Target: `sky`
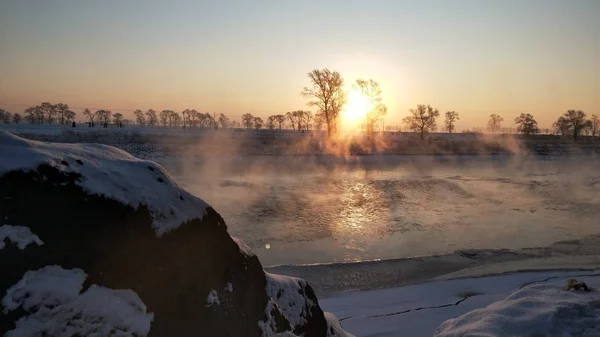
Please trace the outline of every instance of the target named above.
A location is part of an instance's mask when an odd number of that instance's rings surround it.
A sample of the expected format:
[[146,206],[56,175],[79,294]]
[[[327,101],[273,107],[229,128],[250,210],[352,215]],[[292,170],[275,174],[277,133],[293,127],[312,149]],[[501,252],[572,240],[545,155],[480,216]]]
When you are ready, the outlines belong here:
[[600,112],[600,1],[596,0],[320,0],[224,0],[204,1],[102,0],[0,0],[0,107],[15,113],[43,101],[64,102],[75,108],[124,110],[147,109],[180,111],[187,108],[226,114],[235,119],[247,112],[261,116],[308,108],[300,92],[309,83],[307,73],[313,69],[329,68],[340,72],[348,85],[358,78],[372,78],[380,83],[388,109],[387,124],[397,124],[418,104],[429,104],[443,112],[453,110],[460,113],[459,129],[484,126],[491,113],[501,114],[507,122],[521,113],[533,113],[541,127],[549,127],[557,117],[568,109],[580,109],[589,114]]

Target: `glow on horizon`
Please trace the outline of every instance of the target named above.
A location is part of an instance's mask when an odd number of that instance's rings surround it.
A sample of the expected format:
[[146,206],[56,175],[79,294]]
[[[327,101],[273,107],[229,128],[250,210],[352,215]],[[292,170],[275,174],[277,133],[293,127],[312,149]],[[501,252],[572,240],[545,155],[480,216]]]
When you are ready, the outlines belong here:
[[112,0],[89,2],[67,0],[42,2],[34,0],[7,0],[0,3],[0,106],[10,111],[15,108],[1,103],[32,105],[43,101],[64,102],[75,107],[101,107],[117,109],[170,109],[178,111],[189,108],[212,112],[222,112],[236,118],[247,112],[261,116],[308,108],[299,91],[309,83],[306,73],[315,68],[328,68],[340,71],[348,85],[358,78],[372,78],[381,84],[384,102],[389,108],[386,124],[398,124],[416,104],[430,104],[443,112],[453,109],[461,114],[459,129],[484,125],[490,113],[502,114],[508,126],[519,113],[533,113],[541,127],[549,127],[558,115],[569,109],[581,109],[589,114],[600,113],[600,19],[600,0],[538,0],[522,1],[466,0],[454,2],[441,0],[413,1],[393,0],[366,1],[345,0],[290,2],[269,0],[255,1],[124,1]]

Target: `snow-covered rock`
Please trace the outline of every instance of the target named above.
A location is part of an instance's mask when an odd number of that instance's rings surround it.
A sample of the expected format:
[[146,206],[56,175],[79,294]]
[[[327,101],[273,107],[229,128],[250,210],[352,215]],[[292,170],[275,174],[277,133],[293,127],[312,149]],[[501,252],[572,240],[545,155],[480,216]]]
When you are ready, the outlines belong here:
[[86,275],[81,269],[66,270],[58,266],[48,266],[38,270],[27,272],[19,282],[8,290],[2,301],[4,314],[21,307],[29,314],[17,320],[15,329],[6,332],[5,337],[64,336],[148,336],[153,318],[153,314],[146,312],[146,307],[136,293],[131,290],[115,290],[93,285],[84,292],[80,294]]
[[6,246],[5,240],[17,245],[20,250],[25,249],[29,244],[36,243],[37,245],[41,245],[44,243],[36,235],[32,233],[28,227],[20,226],[2,225],[4,226],[0,226],[0,250]]
[[588,336],[600,336],[600,294],[596,292],[569,291],[555,285],[543,284],[526,287],[513,293],[505,299],[494,303],[484,308],[476,309],[457,318],[448,320],[440,325],[436,332],[435,337],[458,337],[481,336],[490,337],[513,336],[551,336],[555,337]]
[[[232,336],[293,335],[304,330],[304,336],[326,337],[337,329],[334,321],[326,319],[310,287],[302,280],[269,276],[269,283],[257,256],[240,240],[231,237],[221,216],[201,200],[181,189],[161,167],[151,162],[140,160],[114,148],[91,144],[53,144],[29,141],[0,132],[0,216],[6,224],[23,226],[15,244],[14,232],[5,236],[6,247],[0,250],[0,292],[6,312],[0,312],[0,331],[25,331],[14,336],[30,335],[62,336],[66,333],[57,327],[72,321],[73,335],[145,335],[141,325],[119,321],[119,317],[145,317],[143,313],[150,312],[154,316],[147,336]],[[277,288],[286,293],[285,300],[278,304]],[[127,330],[106,331],[115,324],[126,326]],[[287,292],[294,288],[305,291],[296,297]],[[81,319],[97,322],[91,329]],[[110,289],[132,289],[130,292]],[[127,302],[130,309],[122,309]]]

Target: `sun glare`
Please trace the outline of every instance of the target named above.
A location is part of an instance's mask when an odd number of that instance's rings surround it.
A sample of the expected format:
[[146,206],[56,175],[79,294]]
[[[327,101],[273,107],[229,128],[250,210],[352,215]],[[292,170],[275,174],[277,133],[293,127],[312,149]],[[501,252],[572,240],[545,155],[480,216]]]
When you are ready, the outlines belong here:
[[350,126],[357,126],[365,116],[369,109],[369,102],[368,98],[358,92],[352,90],[348,92],[348,98],[347,103],[344,108],[342,115],[344,122]]

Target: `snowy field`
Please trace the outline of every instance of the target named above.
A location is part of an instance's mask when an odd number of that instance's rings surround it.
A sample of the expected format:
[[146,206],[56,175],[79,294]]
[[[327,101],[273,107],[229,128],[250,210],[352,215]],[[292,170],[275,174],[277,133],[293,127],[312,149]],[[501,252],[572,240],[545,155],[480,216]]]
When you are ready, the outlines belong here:
[[319,301],[324,310],[331,312],[339,318],[345,330],[359,337],[375,336],[380,337],[423,337],[512,336],[535,337],[600,336],[600,295],[597,291],[587,292],[565,292],[568,278],[575,278],[596,289],[600,286],[599,270],[583,272],[536,272],[487,277],[435,281],[414,286],[338,294]]

